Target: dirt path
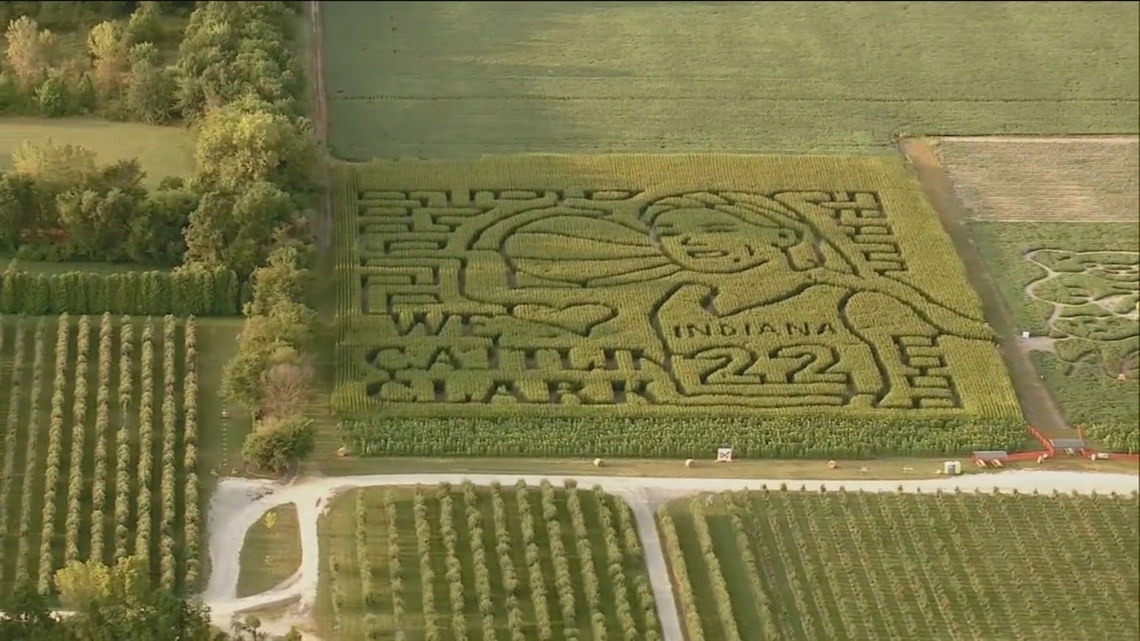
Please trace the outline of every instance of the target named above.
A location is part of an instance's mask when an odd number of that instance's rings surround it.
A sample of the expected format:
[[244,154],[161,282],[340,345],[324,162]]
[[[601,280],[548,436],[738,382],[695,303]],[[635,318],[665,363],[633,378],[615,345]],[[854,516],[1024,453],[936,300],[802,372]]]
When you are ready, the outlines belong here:
[[1028,356],[1028,350],[1021,344],[1011,312],[1001,296],[975,247],[971,233],[966,224],[968,215],[956,198],[948,175],[927,143],[916,139],[903,139],[900,144],[902,151],[911,162],[925,194],[938,213],[940,219],[966,269],[968,278],[980,297],[985,317],[998,335],[999,351],[1011,376],[1013,385],[1027,422],[1049,436],[1072,436],[1073,432]]
[[[209,552],[214,571],[201,598],[210,608],[214,624],[226,630],[235,614],[295,602],[285,619],[264,620],[264,628],[269,631],[286,631],[289,625],[311,626],[310,612],[316,600],[320,562],[318,519],[334,495],[350,488],[472,482],[483,486],[497,481],[508,487],[520,480],[536,486],[545,478],[558,485],[568,479],[559,477],[499,475],[426,474],[420,475],[373,475],[313,478],[286,485],[251,479],[222,479],[209,506]],[[944,490],[987,491],[1110,493],[1127,494],[1140,490],[1140,478],[1134,475],[1014,470],[1000,473],[910,481],[818,481],[799,479],[710,479],[631,477],[576,477],[580,487],[599,486],[629,502],[637,519],[665,641],[683,641],[680,622],[653,512],[662,502],[700,492],[734,490],[782,485],[816,491],[823,485],[842,486],[851,491],[905,492]],[[292,580],[262,594],[241,598],[235,597],[245,531],[270,509],[288,502],[297,504],[302,552],[301,567]],[[307,633],[305,639],[317,639]]]

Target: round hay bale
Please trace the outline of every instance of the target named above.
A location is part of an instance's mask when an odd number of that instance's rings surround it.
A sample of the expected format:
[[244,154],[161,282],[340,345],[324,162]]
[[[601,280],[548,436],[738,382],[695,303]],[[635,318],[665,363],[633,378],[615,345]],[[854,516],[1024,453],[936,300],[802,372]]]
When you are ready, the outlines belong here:
[[685,466],[686,468],[690,468],[694,467],[694,460],[692,459],[687,459],[685,462]]
[[337,449],[337,456],[342,458],[348,455],[348,449],[342,446]]
[[599,467],[599,468],[603,466],[603,460],[600,458],[594,458],[593,463],[594,467]]
[[1036,460],[1039,465],[1044,463],[1046,458],[1044,455],[1040,455],[1042,456],[1038,456]]
[[827,463],[827,467],[830,469],[837,469],[838,465],[837,461],[833,460],[829,460]]

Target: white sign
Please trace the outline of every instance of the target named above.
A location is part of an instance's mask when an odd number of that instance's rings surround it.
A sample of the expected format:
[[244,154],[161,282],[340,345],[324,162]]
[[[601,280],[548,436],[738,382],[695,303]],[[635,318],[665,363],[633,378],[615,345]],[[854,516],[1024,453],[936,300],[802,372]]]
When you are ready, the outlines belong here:
[[1027,339],[1030,338],[1030,332],[1028,331],[1022,331],[1022,337],[1023,339]]
[[732,462],[733,450],[732,448],[718,448],[716,462]]

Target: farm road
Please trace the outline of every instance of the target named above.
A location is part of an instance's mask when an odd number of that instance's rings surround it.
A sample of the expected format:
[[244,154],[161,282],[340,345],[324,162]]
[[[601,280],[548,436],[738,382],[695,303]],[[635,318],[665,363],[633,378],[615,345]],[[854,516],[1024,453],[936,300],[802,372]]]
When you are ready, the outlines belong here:
[[[320,566],[318,519],[336,493],[355,488],[386,486],[436,485],[445,481],[457,485],[467,480],[482,486],[496,481],[508,486],[520,481],[536,486],[544,479],[560,485],[570,478],[527,475],[400,474],[309,478],[288,485],[262,480],[231,478],[220,481],[209,508],[209,549],[212,573],[202,599],[210,609],[215,624],[227,630],[234,615],[297,601],[286,620],[264,621],[263,629],[274,632],[287,630],[290,624],[304,625],[316,601]],[[655,522],[655,509],[663,502],[693,494],[781,486],[817,491],[822,485],[854,491],[892,492],[901,489],[906,492],[952,491],[957,488],[963,491],[1116,493],[1125,494],[1140,491],[1140,478],[1134,475],[1023,470],[911,481],[817,481],[798,479],[710,479],[588,476],[575,478],[580,487],[599,486],[629,502],[633,508],[642,540],[665,641],[684,641],[665,558]],[[237,598],[237,585],[245,532],[271,508],[293,502],[298,508],[302,554],[301,567],[293,577],[270,591],[244,598]],[[308,633],[305,639],[318,639]]]
[[936,211],[966,269],[968,278],[981,300],[984,315],[998,336],[1000,352],[1009,372],[1026,421],[1050,437],[1072,437],[1073,433],[1049,391],[1030,360],[1026,346],[1022,344],[1016,332],[1016,324],[1010,311],[976,249],[972,236],[966,225],[968,214],[954,194],[951,180],[928,143],[917,139],[903,139],[900,144],[902,151],[912,164],[924,192]]

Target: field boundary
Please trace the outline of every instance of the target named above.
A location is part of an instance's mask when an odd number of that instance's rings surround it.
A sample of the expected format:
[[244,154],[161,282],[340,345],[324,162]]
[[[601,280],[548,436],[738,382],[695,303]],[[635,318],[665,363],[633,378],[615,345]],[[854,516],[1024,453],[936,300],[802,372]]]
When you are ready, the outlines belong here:
[[931,145],[923,139],[900,139],[900,149],[913,166],[918,181],[938,216],[967,272],[967,277],[977,292],[986,318],[999,337],[998,350],[1005,363],[1027,422],[1049,436],[1072,436],[1072,430],[1065,420],[1057,404],[1029,359],[1028,352],[1018,341],[1013,316],[978,253],[971,234],[966,224],[970,217],[955,196],[948,173],[941,165]]

